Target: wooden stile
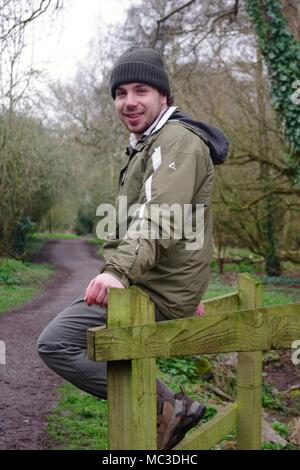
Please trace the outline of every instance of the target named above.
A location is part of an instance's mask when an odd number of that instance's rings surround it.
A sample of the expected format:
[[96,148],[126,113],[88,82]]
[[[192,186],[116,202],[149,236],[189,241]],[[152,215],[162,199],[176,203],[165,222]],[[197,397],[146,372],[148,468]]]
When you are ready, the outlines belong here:
[[88,330],[88,357],[93,360],[108,361],[109,439],[110,449],[128,450],[149,449],[156,449],[156,357],[227,352],[238,352],[237,385],[237,402],[227,406],[208,422],[201,425],[184,439],[175,450],[208,449],[220,442],[226,433],[237,430],[237,449],[261,449],[262,351],[290,348],[293,341],[300,338],[300,303],[262,308],[262,285],[254,277],[247,274],[239,274],[239,292],[205,301],[206,313],[205,317],[194,317],[155,323],[154,306],[147,295],[135,286],[128,289],[109,289],[108,328],[99,327]]

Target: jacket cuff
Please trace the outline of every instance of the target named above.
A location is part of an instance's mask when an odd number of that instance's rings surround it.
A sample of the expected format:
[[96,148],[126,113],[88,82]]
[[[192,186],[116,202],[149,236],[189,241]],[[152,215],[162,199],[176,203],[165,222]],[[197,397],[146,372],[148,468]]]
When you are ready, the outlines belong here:
[[128,288],[130,284],[129,279],[123,274],[117,270],[110,266],[104,266],[102,272],[111,274],[113,276],[119,280],[124,286],[126,288]]

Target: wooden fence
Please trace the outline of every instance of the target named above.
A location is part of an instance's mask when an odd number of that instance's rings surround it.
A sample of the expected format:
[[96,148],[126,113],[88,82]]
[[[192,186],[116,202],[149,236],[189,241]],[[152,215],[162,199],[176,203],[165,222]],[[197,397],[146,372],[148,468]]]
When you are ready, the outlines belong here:
[[154,306],[145,293],[136,287],[110,290],[107,328],[93,328],[88,331],[88,354],[90,359],[98,361],[108,361],[108,402],[109,424],[109,448],[122,450],[157,449],[156,424],[156,357],[163,357],[201,354],[238,352],[237,377],[237,401],[227,406],[208,422],[197,427],[177,445],[176,450],[196,450],[209,449],[221,441],[226,434],[236,430],[238,449],[260,449],[261,445],[262,357],[262,352],[275,349],[291,348],[292,341],[300,339],[300,303],[262,308],[262,284],[249,274],[240,274],[238,291],[205,302],[206,315],[202,317],[191,317],[155,323],[154,316]]

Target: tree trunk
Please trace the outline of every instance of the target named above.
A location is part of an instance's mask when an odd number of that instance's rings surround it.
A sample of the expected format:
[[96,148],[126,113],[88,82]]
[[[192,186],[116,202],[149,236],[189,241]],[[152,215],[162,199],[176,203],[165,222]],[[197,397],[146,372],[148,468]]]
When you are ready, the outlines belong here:
[[281,3],[283,7],[282,11],[284,15],[289,26],[290,31],[292,32],[296,41],[300,44],[300,5],[299,0],[281,0]]
[[[281,272],[280,260],[277,254],[276,226],[274,218],[276,211],[276,196],[270,194],[263,199],[263,209],[264,217],[262,223],[263,244],[265,247],[265,267],[267,275],[272,276],[279,276]],[[259,124],[259,153],[263,156],[264,160],[269,160],[270,157],[269,152],[266,110],[266,93],[263,72],[263,62],[259,47],[257,47],[256,87],[257,93],[257,103],[260,117]],[[262,186],[262,191],[267,193],[271,190],[272,181],[269,168],[263,163],[261,163],[260,177]]]

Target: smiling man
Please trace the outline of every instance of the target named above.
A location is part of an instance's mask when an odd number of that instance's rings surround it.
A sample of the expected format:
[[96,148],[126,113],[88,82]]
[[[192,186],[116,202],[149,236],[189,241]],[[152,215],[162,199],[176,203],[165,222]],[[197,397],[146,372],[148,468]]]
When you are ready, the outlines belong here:
[[136,140],[140,140],[144,131],[150,127],[150,126],[161,112],[167,108],[167,96],[151,86],[139,83],[133,83],[131,84],[125,84],[119,87],[116,91],[115,104],[116,110],[120,118],[130,132],[134,133]]
[[[106,364],[90,361],[86,356],[86,332],[88,328],[105,324],[109,287],[126,288],[134,284],[148,293],[155,305],[155,316],[158,321],[195,315],[199,311],[199,304],[208,284],[211,254],[212,222],[210,201],[213,181],[213,165],[222,163],[226,157],[228,144],[222,133],[217,129],[203,122],[194,120],[173,106],[168,75],[161,55],[153,49],[133,46],[124,53],[113,67],[110,78],[110,88],[117,114],[130,133],[130,144],[127,150],[127,162],[120,174],[118,201],[122,197],[126,198],[128,209],[138,204],[138,209],[127,218],[125,237],[117,225],[114,235],[104,245],[105,262],[101,273],[91,280],[84,295],[70,305],[52,321],[40,336],[38,344],[39,354],[49,367],[82,389],[98,397],[106,398],[107,387]],[[182,439],[187,431],[198,423],[204,415],[205,407],[182,392],[175,394],[157,379],[157,419],[158,449],[171,449]],[[201,247],[194,244],[195,232],[188,233],[184,230],[178,239],[175,218],[169,218],[169,236],[159,236],[165,232],[164,217],[155,219],[156,236],[152,236],[152,223],[161,207],[173,207],[175,203],[180,213],[179,219],[186,229],[188,218],[197,226],[197,208],[201,205],[203,218],[201,228],[204,235]],[[189,218],[183,210],[187,205],[189,209]],[[121,210],[118,203],[116,221]]]

